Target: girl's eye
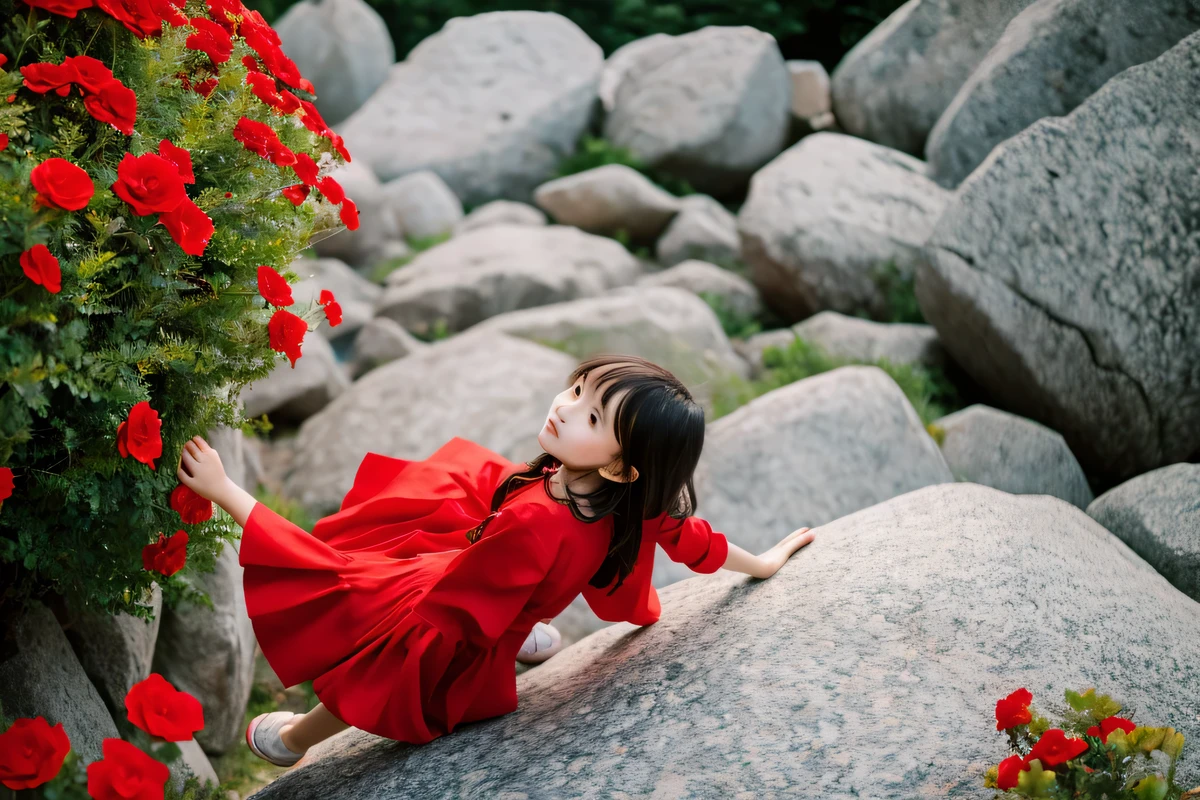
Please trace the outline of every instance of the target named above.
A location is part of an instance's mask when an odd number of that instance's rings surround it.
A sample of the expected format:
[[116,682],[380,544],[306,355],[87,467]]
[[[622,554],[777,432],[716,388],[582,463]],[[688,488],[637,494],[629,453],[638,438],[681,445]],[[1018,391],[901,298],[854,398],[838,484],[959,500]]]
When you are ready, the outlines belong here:
[[577,385],[575,388],[575,393],[578,397],[581,393],[581,386]]

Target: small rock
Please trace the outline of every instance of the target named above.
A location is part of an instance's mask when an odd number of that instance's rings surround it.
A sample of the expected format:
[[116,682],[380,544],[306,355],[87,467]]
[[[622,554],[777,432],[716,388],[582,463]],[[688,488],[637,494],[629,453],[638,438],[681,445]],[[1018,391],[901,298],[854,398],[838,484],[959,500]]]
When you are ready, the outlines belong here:
[[636,170],[621,164],[609,164],[554,180],[539,186],[534,195],[535,202],[559,223],[574,226],[593,233],[610,234],[623,230],[635,241],[653,240],[681,208],[679,199],[657,186]]
[[240,396],[246,416],[255,417],[268,412],[275,421],[284,420],[301,422],[321,410],[347,389],[350,383],[340,368],[332,347],[326,338],[309,333],[302,344],[302,354],[294,366],[285,358],[279,359],[270,374],[245,386]]
[[392,319],[385,317],[375,317],[362,328],[355,340],[351,374],[356,379],[366,372],[379,366],[413,354],[425,348],[427,344],[419,340]]
[[753,318],[762,311],[761,301],[756,288],[744,278],[728,270],[712,264],[697,260],[688,260],[662,271],[646,275],[638,279],[638,285],[656,287],[660,286],[684,289],[698,295],[707,294],[721,298],[728,310],[741,316]]
[[792,82],[791,111],[794,117],[804,121],[830,113],[832,108],[829,76],[823,65],[819,61],[803,60],[793,60],[786,63]]
[[458,198],[437,174],[428,169],[408,174],[385,184],[383,190],[388,203],[396,218],[397,229],[408,239],[426,239],[451,233],[458,222],[463,219],[463,208]]
[[528,204],[504,200],[497,200],[485,204],[474,210],[456,225],[454,235],[458,236],[473,230],[494,225],[514,225],[543,226],[547,224],[546,215],[540,210]]
[[681,199],[681,208],[658,241],[656,247],[657,260],[662,264],[669,267],[691,259],[695,259],[725,265],[740,261],[740,246],[736,218],[720,203],[706,195],[689,195]]

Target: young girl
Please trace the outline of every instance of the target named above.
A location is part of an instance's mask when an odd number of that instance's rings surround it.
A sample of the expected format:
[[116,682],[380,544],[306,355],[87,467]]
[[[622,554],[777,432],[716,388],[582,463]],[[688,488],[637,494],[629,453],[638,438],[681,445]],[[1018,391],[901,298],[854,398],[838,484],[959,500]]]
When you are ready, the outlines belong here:
[[263,653],[286,687],[311,679],[320,703],[305,715],[277,711],[256,717],[247,728],[247,744],[256,755],[278,766],[292,766],[314,744],[351,726],[385,737],[419,745],[453,731],[460,724],[505,714],[517,709],[515,657],[536,622],[557,616],[581,593],[600,619],[648,625],[659,619],[660,605],[651,580],[655,544],[699,574],[723,568],[767,579],[814,536],[801,527],[759,557],[742,550],[692,514],[696,503],[693,476],[703,445],[704,414],[685,387],[668,371],[636,356],[607,356],[586,360],[573,371],[568,388],[554,398],[537,441],[545,452],[526,464],[518,464],[456,436],[424,461],[409,461],[367,452],[339,511],[317,522],[311,535],[272,511],[226,477],[218,454],[199,435],[185,445],[178,472],[180,481],[227,511],[243,529],[240,552],[247,609]]

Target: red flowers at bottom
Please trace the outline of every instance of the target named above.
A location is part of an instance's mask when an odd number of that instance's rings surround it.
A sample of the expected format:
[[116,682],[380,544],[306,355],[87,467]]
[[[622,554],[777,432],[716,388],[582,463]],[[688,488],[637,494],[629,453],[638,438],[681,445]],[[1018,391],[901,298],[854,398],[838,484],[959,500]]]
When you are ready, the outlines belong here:
[[301,356],[301,346],[304,336],[307,332],[307,323],[300,317],[282,308],[275,311],[268,323],[269,339],[271,348],[279,352],[285,352],[294,370],[296,360]]
[[1019,773],[1027,766],[1025,761],[1020,755],[1012,755],[1000,762],[998,767],[997,788],[1003,791],[1014,788],[1018,785]]
[[154,736],[173,742],[185,741],[193,738],[193,733],[204,728],[203,710],[200,702],[193,695],[178,690],[158,673],[153,673],[132,687],[125,697],[125,705],[129,721],[139,728]]
[[25,275],[36,284],[44,286],[49,293],[57,293],[61,291],[61,271],[58,259],[52,255],[44,244],[37,244],[20,255],[19,262]]
[[157,541],[145,546],[142,551],[143,564],[144,570],[158,572],[165,577],[169,577],[182,569],[186,562],[186,547],[188,540],[188,534],[184,530],[179,530],[169,538],[160,532]]
[[119,453],[123,458],[132,455],[137,460],[148,465],[151,469],[155,469],[154,460],[161,457],[162,449],[161,431],[162,421],[157,412],[150,406],[148,401],[140,401],[131,408],[127,420],[120,423],[117,429],[117,444]]
[[180,483],[172,492],[169,499],[169,506],[179,514],[183,524],[198,524],[212,518],[213,514],[213,503],[197,493],[185,484]]
[[51,727],[44,717],[17,719],[7,731],[0,735],[0,784],[14,790],[35,788],[51,780],[57,775],[70,748],[69,740],[61,722]]
[[1054,728],[1046,731],[1026,756],[1026,763],[1036,759],[1040,760],[1043,767],[1049,769],[1072,759],[1087,751],[1088,747],[1086,740],[1075,738],[1067,738],[1063,730]]
[[1022,687],[1004,698],[997,701],[995,709],[996,725],[996,730],[1004,730],[1031,722],[1032,718],[1029,706],[1032,701],[1032,695],[1026,688]]
[[1132,732],[1137,727],[1135,723],[1127,719],[1115,716],[1111,716],[1101,720],[1099,726],[1092,726],[1087,729],[1086,734],[1090,736],[1096,736],[1100,738],[1102,742],[1106,744],[1110,734],[1119,728],[1126,733]]
[[166,765],[143,752],[135,746],[119,738],[105,738],[102,744],[103,759],[87,765],[88,794],[96,800],[160,800],[164,795],[164,788],[169,776],[169,770]]

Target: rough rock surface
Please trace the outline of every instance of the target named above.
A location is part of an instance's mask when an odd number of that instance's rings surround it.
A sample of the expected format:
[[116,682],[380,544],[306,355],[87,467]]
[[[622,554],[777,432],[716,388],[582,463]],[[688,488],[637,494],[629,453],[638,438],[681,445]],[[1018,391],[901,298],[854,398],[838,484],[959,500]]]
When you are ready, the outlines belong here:
[[351,365],[351,375],[355,378],[378,366],[408,356],[429,346],[415,337],[393,320],[386,317],[376,317],[363,327],[354,341],[354,358]]
[[339,259],[358,269],[373,266],[390,254],[389,245],[401,236],[387,201],[382,186],[369,167],[362,162],[352,149],[353,162],[339,167],[331,173],[358,208],[359,212],[359,227],[352,231],[341,226],[340,219],[332,219],[335,227],[315,233],[310,243],[320,256]]
[[266,377],[245,386],[240,395],[246,416],[253,417],[266,413],[274,420],[302,421],[326,406],[349,387],[350,381],[337,360],[332,347],[327,339],[310,332],[305,335],[301,356],[294,365],[286,358],[279,359],[270,373]]
[[639,55],[674,39],[672,35],[661,33],[657,33],[630,42],[613,51],[606,60],[601,75],[598,87],[598,94],[605,113],[611,113],[615,104],[616,92],[626,75],[636,64]]
[[680,200],[652,182],[639,172],[623,164],[608,164],[550,181],[538,187],[534,194],[535,203],[561,224],[571,225],[593,233],[612,234],[623,231],[636,241],[654,240],[681,208]]
[[[1008,753],[995,731],[994,702],[1020,686],[1029,687],[1037,705],[1062,704],[1063,690],[1094,687],[1123,701],[1141,723],[1176,727],[1191,743],[1200,738],[1194,699],[1200,690],[1200,605],[1175,589],[1117,539],[1075,507],[1051,497],[1012,495],[971,483],[923,487],[820,527],[816,539],[766,582],[723,571],[681,582],[661,591],[662,619],[642,630],[626,622],[610,626],[517,678],[520,708],[508,715],[467,725],[417,748],[350,730],[316,746],[308,764],[287,773],[254,796],[256,800],[307,798],[382,800],[401,792],[422,798],[483,797],[571,798],[648,797],[954,798],[993,800],[983,774]],[[1185,746],[1176,777],[1182,786],[1200,784],[1200,748]]]
[[1061,433],[1089,475],[1104,487],[1162,465],[1186,460],[1200,450],[1200,214],[1200,185],[1195,168],[1200,159],[1200,103],[1200,32],[1153,61],[1125,70],[1066,117],[1044,118],[999,146],[960,188],[929,239],[916,274],[916,295],[923,313],[955,360],[992,395],[995,405],[1036,420]]
[[740,260],[740,244],[736,219],[722,204],[710,197],[703,195],[691,195],[681,198],[679,212],[671,221],[656,244],[656,258],[663,266],[672,266],[691,259],[697,259],[723,265],[729,265]]
[[495,200],[476,208],[455,226],[454,234],[457,236],[479,228],[503,224],[514,225],[543,226],[547,224],[546,215],[539,209],[525,203],[503,200]]
[[718,298],[730,312],[752,318],[763,310],[758,290],[748,281],[736,273],[713,264],[698,260],[687,260],[667,269],[645,275],[638,279],[638,285],[654,287],[663,286],[685,289],[698,295],[708,294]]
[[390,209],[395,214],[397,230],[408,239],[427,239],[452,233],[455,227],[463,218],[463,208],[458,198],[435,172],[427,170],[411,173],[385,184],[383,190]]

